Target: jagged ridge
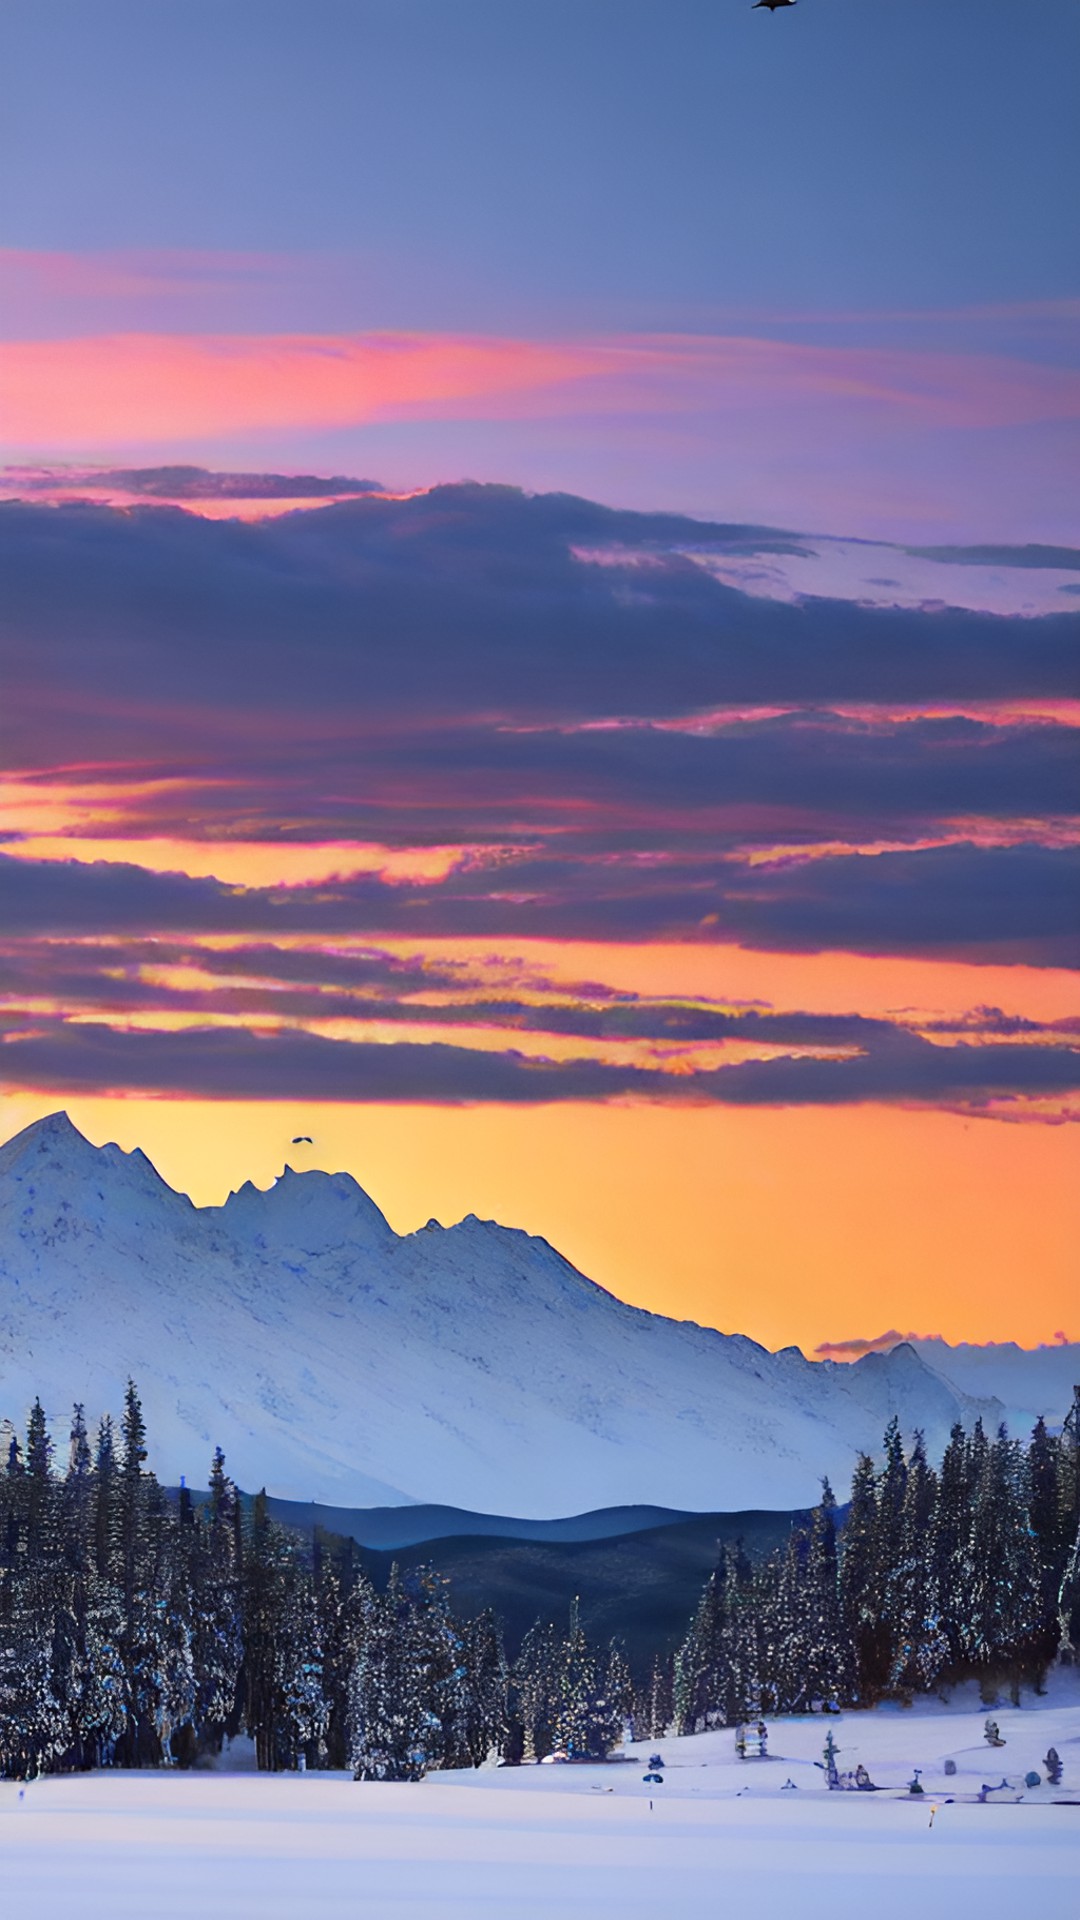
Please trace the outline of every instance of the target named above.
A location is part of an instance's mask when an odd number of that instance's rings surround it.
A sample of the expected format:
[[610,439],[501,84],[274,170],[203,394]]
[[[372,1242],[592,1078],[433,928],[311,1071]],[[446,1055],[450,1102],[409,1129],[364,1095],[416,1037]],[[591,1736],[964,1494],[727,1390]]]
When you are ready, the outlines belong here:
[[634,1309],[586,1279],[543,1240],[473,1218],[399,1237],[350,1174],[285,1173],[267,1193],[247,1184],[220,1208],[197,1208],[165,1184],[142,1153],[92,1147],[64,1115],[50,1115],[0,1148],[0,1410],[16,1418],[39,1392],[58,1430],[76,1396],[94,1413],[118,1406],[128,1373],[140,1382],[159,1473],[200,1479],[214,1443],[224,1446],[235,1478],[287,1497],[361,1506],[426,1501],[539,1517],[635,1502],[698,1510],[799,1507],[813,1502],[823,1472],[845,1485],[856,1450],[875,1447],[892,1412],[938,1448],[956,1416],[972,1418],[976,1405],[904,1347],[848,1366],[809,1362],[794,1348],[773,1356],[751,1341]]

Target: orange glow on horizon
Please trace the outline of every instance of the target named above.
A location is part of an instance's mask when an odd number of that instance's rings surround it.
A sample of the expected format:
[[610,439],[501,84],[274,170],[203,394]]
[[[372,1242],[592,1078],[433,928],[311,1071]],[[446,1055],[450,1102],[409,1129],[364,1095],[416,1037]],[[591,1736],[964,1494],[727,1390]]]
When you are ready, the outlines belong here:
[[[593,1279],[633,1304],[751,1336],[770,1347],[876,1335],[883,1326],[917,1326],[955,1341],[999,1339],[1037,1345],[1063,1327],[1077,1337],[1075,1249],[1080,1242],[1080,1193],[1070,1129],[1000,1125],[951,1115],[888,1109],[741,1111],[634,1106],[456,1109],[16,1095],[0,1100],[0,1137],[63,1105],[91,1140],[144,1148],[167,1180],[202,1204],[218,1204],[247,1178],[267,1187],[285,1164],[352,1171],[399,1231],[414,1231],[433,1215],[449,1225],[469,1211],[541,1234]],[[313,1133],[312,1149],[289,1145],[297,1132]]]

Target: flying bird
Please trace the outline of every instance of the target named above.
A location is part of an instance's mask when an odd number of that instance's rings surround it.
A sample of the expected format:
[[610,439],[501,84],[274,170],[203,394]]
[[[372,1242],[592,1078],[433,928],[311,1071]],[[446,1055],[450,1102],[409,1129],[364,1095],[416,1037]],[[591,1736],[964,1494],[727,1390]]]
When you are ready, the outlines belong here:
[[312,1136],[295,1136],[292,1140],[291,1144],[313,1144]]
[[751,10],[757,10],[764,8],[774,12],[777,8],[791,6],[796,4],[796,0],[755,0]]

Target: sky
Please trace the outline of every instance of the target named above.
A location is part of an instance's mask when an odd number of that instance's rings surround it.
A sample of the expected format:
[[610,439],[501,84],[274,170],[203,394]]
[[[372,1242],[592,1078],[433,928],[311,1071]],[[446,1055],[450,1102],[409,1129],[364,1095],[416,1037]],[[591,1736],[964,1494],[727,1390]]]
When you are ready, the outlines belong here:
[[293,1164],[349,1168],[402,1230],[475,1212],[542,1233],[599,1282],[636,1303],[804,1350],[890,1328],[1033,1344],[1077,1329],[1080,861],[1077,849],[1080,362],[1074,0],[1044,0],[1037,21],[1009,0],[806,0],[774,16],[734,0],[274,2],[0,0],[0,57],[11,80],[0,137],[0,682],[0,1136],[62,1104],[92,1138],[144,1146],[171,1181],[204,1202]]

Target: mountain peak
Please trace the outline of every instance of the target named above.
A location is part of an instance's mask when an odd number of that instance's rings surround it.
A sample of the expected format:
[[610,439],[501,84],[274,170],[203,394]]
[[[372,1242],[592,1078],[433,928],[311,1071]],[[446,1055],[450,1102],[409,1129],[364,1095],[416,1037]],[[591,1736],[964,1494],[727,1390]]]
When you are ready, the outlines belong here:
[[1,1150],[6,1153],[12,1149],[41,1141],[58,1142],[69,1140],[78,1141],[85,1145],[90,1144],[75,1126],[65,1110],[58,1110],[30,1123],[9,1139]]
[[31,1123],[0,1147],[0,1174],[14,1180],[52,1173],[63,1180],[101,1178],[104,1172],[121,1176],[128,1190],[136,1189],[157,1199],[166,1196],[189,1207],[191,1202],[169,1186],[140,1147],[127,1152],[114,1142],[98,1148],[81,1133],[64,1110],[55,1111]]
[[31,1166],[44,1164],[74,1168],[96,1158],[98,1151],[74,1125],[65,1111],[61,1110],[42,1117],[21,1130],[0,1147],[0,1171],[14,1175]]
[[250,1239],[268,1235],[277,1243],[299,1247],[311,1252],[346,1243],[355,1246],[381,1247],[397,1239],[383,1213],[349,1172],[331,1173],[318,1170],[297,1171],[287,1164],[269,1189],[262,1190],[249,1181],[230,1195],[219,1212],[222,1220],[231,1232]]

